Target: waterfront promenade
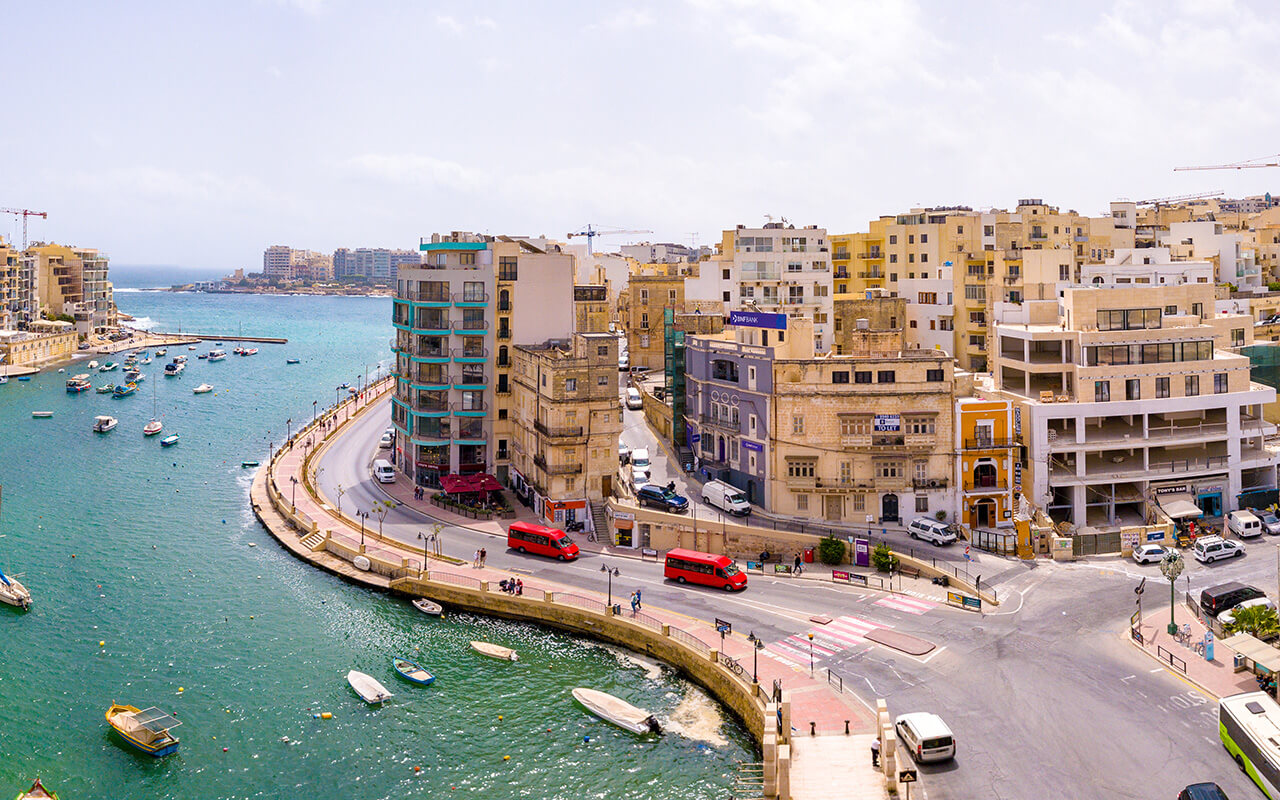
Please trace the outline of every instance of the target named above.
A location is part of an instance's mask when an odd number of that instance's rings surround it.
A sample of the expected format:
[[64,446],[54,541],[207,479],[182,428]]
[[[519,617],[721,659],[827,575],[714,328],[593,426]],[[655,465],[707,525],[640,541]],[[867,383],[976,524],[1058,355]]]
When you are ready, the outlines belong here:
[[[773,786],[800,800],[829,797],[882,798],[885,794],[883,777],[869,765],[868,748],[875,731],[875,714],[861,699],[833,684],[823,670],[810,671],[756,650],[740,630],[721,640],[712,622],[647,602],[634,618],[624,596],[615,592],[612,601],[622,606],[620,615],[609,614],[606,595],[554,580],[521,573],[525,595],[515,599],[498,591],[497,581],[513,576],[510,571],[472,566],[470,552],[426,554],[423,549],[378,534],[376,514],[366,521],[349,516],[355,508],[340,508],[341,497],[329,499],[316,490],[314,472],[318,456],[349,423],[379,405],[392,385],[387,381],[331,410],[295,436],[255,478],[251,492],[255,512],[277,540],[297,556],[346,579],[378,589],[427,594],[435,586],[436,598],[501,616],[530,619],[627,644],[638,650],[659,654],[666,641],[653,642],[654,638],[679,642],[674,664],[710,690],[742,717],[769,757],[775,742],[790,741],[782,753],[801,771]],[[789,731],[774,738],[763,731],[760,712],[772,707],[775,685],[785,693]],[[464,520],[469,528],[502,533],[501,521]],[[389,569],[360,570],[353,563],[359,554]],[[571,608],[549,611],[534,601]],[[505,542],[495,539],[490,551],[505,550]],[[432,529],[424,522],[423,545]],[[593,552],[605,551],[594,542]],[[830,751],[843,755],[833,760]]]

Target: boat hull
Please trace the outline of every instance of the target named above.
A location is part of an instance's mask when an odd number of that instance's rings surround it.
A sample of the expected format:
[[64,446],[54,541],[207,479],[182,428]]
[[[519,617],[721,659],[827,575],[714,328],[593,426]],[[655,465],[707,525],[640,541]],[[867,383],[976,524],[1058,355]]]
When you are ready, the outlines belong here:
[[[395,670],[400,677],[410,682],[420,685],[430,685],[435,681],[435,676],[416,663],[405,659],[398,659],[392,663]],[[420,676],[414,673],[422,673],[425,677]]]
[[375,679],[364,673],[352,670],[347,675],[348,682],[352,689],[367,703],[371,705],[380,705],[394,696]]
[[614,696],[606,693],[579,687],[574,689],[571,693],[575,700],[586,710],[604,721],[635,734],[642,735],[661,732],[657,722],[647,711],[637,708]]
[[423,598],[412,601],[412,605],[421,612],[430,616],[442,617],[443,609],[439,604]]
[[470,646],[477,652],[491,658],[508,661],[518,661],[518,654],[512,649],[502,646],[486,642],[472,641]]

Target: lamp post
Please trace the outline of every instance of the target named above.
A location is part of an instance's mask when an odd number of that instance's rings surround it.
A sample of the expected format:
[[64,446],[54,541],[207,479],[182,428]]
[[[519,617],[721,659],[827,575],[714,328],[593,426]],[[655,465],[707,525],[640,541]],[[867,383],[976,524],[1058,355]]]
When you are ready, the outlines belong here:
[[810,632],[808,635],[810,654],[810,674],[812,677],[814,670],[814,655],[813,644],[814,634]]
[[356,515],[361,519],[361,528],[360,532],[361,538],[360,542],[362,549],[365,543],[365,524],[369,516],[369,512],[357,510]]
[[753,631],[748,634],[747,640],[753,645],[753,683],[758,684],[758,654],[765,646],[762,640],[754,635]]
[[612,598],[612,577],[618,576],[620,573],[617,568],[610,568],[609,566],[602,564],[600,570],[608,575],[608,606],[611,611],[613,607]]
[[318,401],[313,400],[313,425],[318,418]]
[[292,484],[291,495],[291,502],[292,510],[296,512],[296,490],[298,482],[298,479],[296,475],[291,475],[290,480]]
[[287,441],[291,443],[292,442],[291,427],[291,417],[287,421]]
[[1169,582],[1170,586],[1170,622],[1167,628],[1167,633],[1172,636],[1176,634],[1178,630],[1174,615],[1175,609],[1175,581],[1184,569],[1184,562],[1180,553],[1172,549],[1160,562],[1159,569]]

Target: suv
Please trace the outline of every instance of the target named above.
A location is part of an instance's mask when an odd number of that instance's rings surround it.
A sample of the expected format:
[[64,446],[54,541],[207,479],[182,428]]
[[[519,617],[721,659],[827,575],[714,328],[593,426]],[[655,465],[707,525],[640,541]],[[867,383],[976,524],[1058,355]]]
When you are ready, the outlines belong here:
[[907,532],[911,538],[927,541],[937,546],[951,544],[957,540],[957,535],[945,524],[925,517],[921,517],[912,521],[907,527]]
[[641,506],[655,506],[666,511],[681,513],[687,510],[689,506],[688,500],[684,497],[677,494],[672,490],[665,487],[649,484],[637,488],[637,500]]
[[1210,782],[1208,783],[1199,783],[1186,786],[1178,795],[1178,800],[1228,800],[1227,796],[1219,786],[1215,783]]
[[1215,561],[1242,555],[1245,551],[1244,547],[1237,541],[1225,540],[1218,536],[1197,538],[1193,552],[1195,559],[1206,564]]

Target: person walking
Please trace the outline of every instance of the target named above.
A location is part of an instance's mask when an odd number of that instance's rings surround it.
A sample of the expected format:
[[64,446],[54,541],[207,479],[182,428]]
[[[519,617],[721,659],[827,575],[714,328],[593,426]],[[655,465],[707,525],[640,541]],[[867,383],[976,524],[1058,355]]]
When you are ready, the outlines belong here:
[[473,568],[479,568],[480,551],[478,548],[473,555]]
[[871,751],[872,767],[879,767],[880,751],[881,743],[878,735],[871,744]]
[[642,608],[642,589],[636,589],[635,592],[636,604],[637,608]]
[[630,598],[630,603],[632,611],[632,616],[635,616],[639,608],[640,602],[636,592],[632,591]]
[[479,567],[484,568],[487,556],[487,552],[485,548],[481,548],[479,551]]
[[794,573],[797,575],[801,574],[803,568],[803,564],[801,554],[797,552],[794,558]]

